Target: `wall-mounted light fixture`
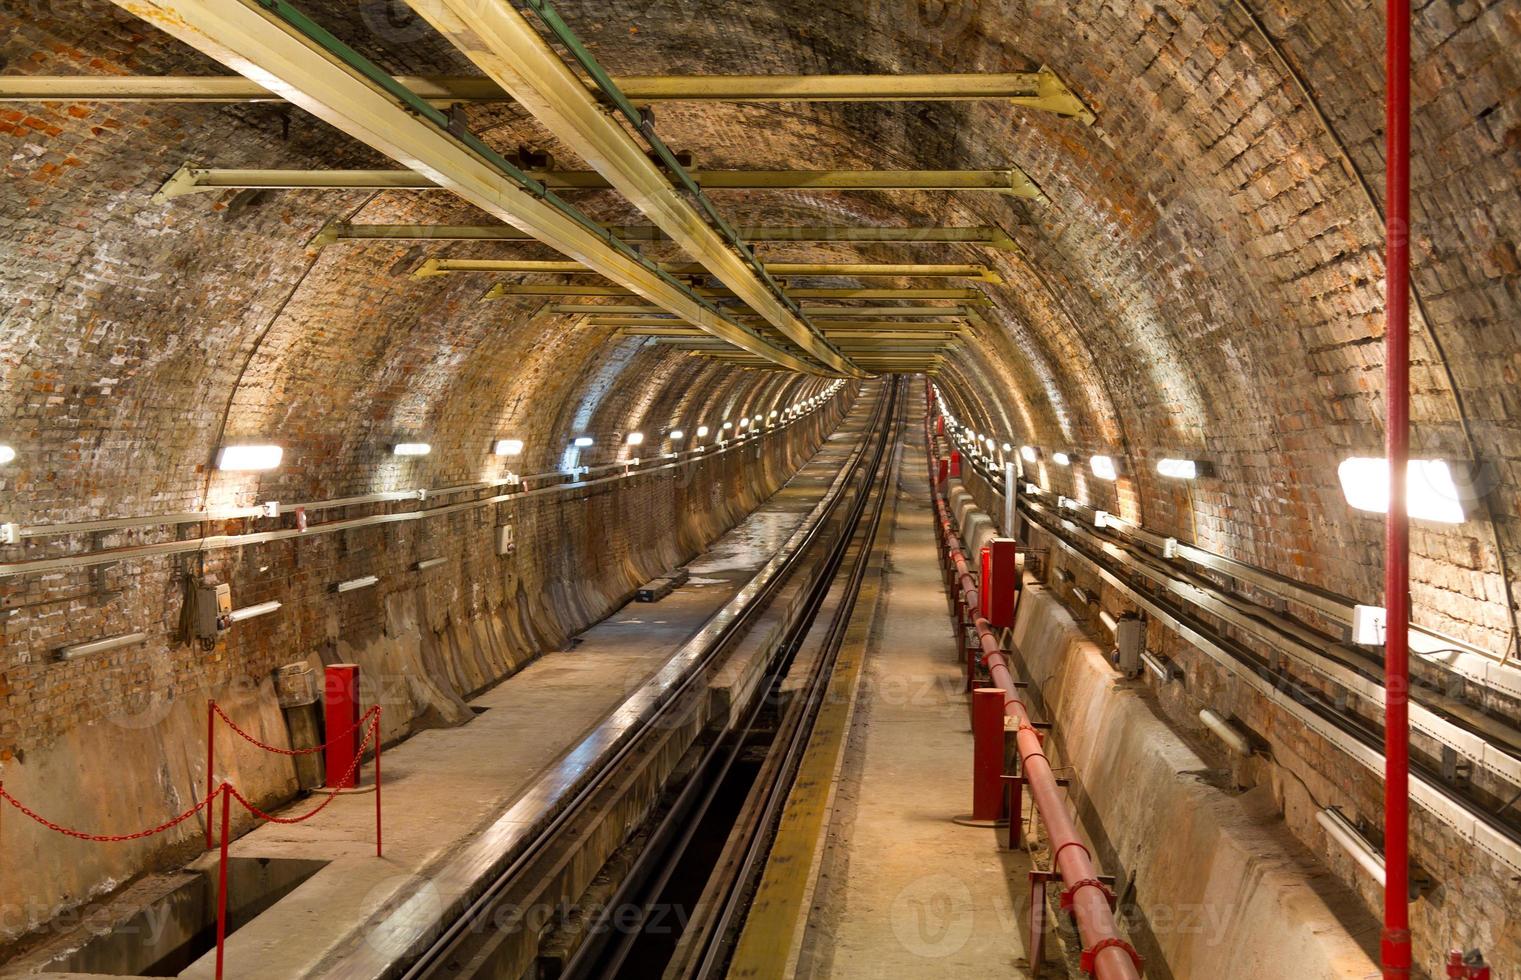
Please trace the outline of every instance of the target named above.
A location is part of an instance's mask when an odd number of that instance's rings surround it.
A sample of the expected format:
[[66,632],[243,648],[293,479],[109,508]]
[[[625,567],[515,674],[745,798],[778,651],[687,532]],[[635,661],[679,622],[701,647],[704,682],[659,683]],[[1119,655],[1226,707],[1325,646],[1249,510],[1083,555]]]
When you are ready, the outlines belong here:
[[1200,462],[1190,459],[1162,458],[1157,465],[1157,472],[1162,476],[1174,479],[1192,480],[1202,475],[1204,468]]
[[73,660],[143,642],[147,639],[147,633],[139,631],[91,641],[64,646],[58,649],[57,656],[62,660]]
[[1063,466],[1069,466],[1071,463],[1071,456],[1065,452],[1058,451],[1053,453],[1053,461],[1057,464]]
[[699,425],[696,430],[696,437],[701,438],[706,437],[709,433],[709,428],[705,425]]
[[684,437],[685,434],[683,430],[679,429],[674,429],[668,434],[668,438],[672,441],[681,441]]
[[336,593],[344,593],[370,587],[376,585],[380,579],[374,575],[368,575],[336,583],[333,588]]
[[1027,445],[1020,447],[1020,454],[1023,460],[1030,463],[1036,463],[1040,456],[1040,451],[1037,447]]
[[644,436],[642,432],[631,432],[627,434],[625,442],[629,446],[636,447],[642,445],[644,441]]
[[244,471],[267,471],[278,467],[283,457],[283,448],[276,445],[231,445],[222,447],[218,455],[218,470],[232,472]]
[[594,445],[594,439],[590,436],[578,436],[573,441],[573,445],[577,448],[586,448]]
[[415,457],[428,455],[431,451],[431,445],[426,443],[398,443],[393,446],[393,455],[405,457]]
[[[1447,461],[1438,459],[1410,459],[1408,463],[1406,482],[1406,509],[1410,518],[1457,524],[1466,521],[1463,494],[1459,491],[1452,467]],[[1349,505],[1359,510],[1380,513],[1388,513],[1390,492],[1389,466],[1385,458],[1354,457],[1345,460],[1338,466],[1338,474],[1343,493]]]
[[1090,460],[1090,471],[1097,478],[1109,481],[1117,480],[1117,468],[1113,459],[1106,455],[1095,455]]
[[518,439],[501,439],[496,441],[494,449],[494,454],[498,456],[507,457],[513,457],[521,455],[524,447],[523,441]]
[[282,608],[282,602],[273,600],[232,610],[227,617],[230,622],[235,623],[255,618],[273,613]]
[[4,465],[13,461],[16,457],[16,452],[14,448],[6,444],[0,444],[0,465]]

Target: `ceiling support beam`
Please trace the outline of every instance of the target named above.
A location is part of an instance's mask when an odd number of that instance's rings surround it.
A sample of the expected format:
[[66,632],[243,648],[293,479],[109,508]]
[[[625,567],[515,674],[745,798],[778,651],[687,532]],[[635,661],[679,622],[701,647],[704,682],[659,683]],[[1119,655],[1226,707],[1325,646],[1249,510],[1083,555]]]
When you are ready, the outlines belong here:
[[[692,178],[706,189],[765,191],[803,189],[839,191],[862,190],[902,190],[994,192],[1037,201],[1047,200],[1036,184],[1018,168],[999,170],[876,171],[872,170],[802,171],[793,170],[719,171],[691,171]],[[437,183],[423,174],[404,170],[332,170],[199,168],[184,164],[152,195],[156,203],[191,194],[236,189],[281,190],[384,190],[429,191],[441,189]],[[610,180],[592,171],[527,171],[528,175],[554,190],[591,190],[612,188]],[[675,193],[664,176],[665,187]]]
[[[971,74],[847,75],[615,76],[614,80],[628,98],[640,104],[668,101],[757,103],[772,102],[862,102],[1007,100],[1016,105],[1093,123],[1093,113],[1048,67],[1036,72]],[[281,96],[243,76],[18,76],[0,76],[0,101],[70,101],[232,103],[283,101]],[[509,101],[511,96],[487,77],[399,76],[400,83],[435,105]]]
[[[662,169],[523,15],[511,3],[474,0],[406,0],[407,4],[593,169],[714,277],[792,342],[833,370],[849,375],[862,376],[801,314],[718,213],[655,134],[651,119],[644,119],[642,134],[666,166]],[[578,59],[597,78],[598,67],[589,55],[571,46]],[[552,8],[542,4],[534,9],[553,29]],[[673,174],[685,184],[685,194],[671,183]],[[563,42],[574,46],[575,38],[562,36],[568,30],[560,25]]]
[[[887,330],[910,334],[964,329],[963,324],[957,321],[915,322],[877,321],[873,320],[851,321],[842,320],[823,323],[821,328],[831,335],[842,331]],[[622,316],[599,316],[593,315],[588,317],[588,321],[603,325],[635,329],[672,329],[695,330],[695,326],[676,319],[656,319]]]
[[[967,278],[995,284],[1003,283],[997,273],[983,265],[961,264],[837,263],[807,263],[769,262],[763,266],[771,276],[824,276],[910,278]],[[415,278],[427,278],[462,272],[581,274],[598,274],[593,270],[574,262],[561,260],[555,261],[505,259],[429,258],[412,273]],[[703,265],[695,263],[664,263],[661,267],[672,275],[699,276],[712,274]]]
[[114,0],[118,5],[223,64],[252,77],[291,102],[496,217],[519,228],[578,262],[589,265],[638,296],[696,324],[730,343],[796,371],[827,374],[826,370],[766,341],[651,264],[630,247],[608,236],[594,222],[524,175],[467,131],[451,126],[449,118],[424,103],[418,103],[389,76],[312,25],[292,22],[290,8],[278,0],[266,8],[266,0]]
[[[890,288],[854,288],[800,287],[786,290],[787,295],[793,298],[882,300],[895,299],[975,300],[983,298],[981,291],[975,288],[894,287]],[[498,283],[486,293],[485,298],[494,299],[512,296],[555,297],[629,297],[635,295],[631,290],[617,286],[598,285]],[[701,287],[693,290],[697,295],[707,298],[735,298],[731,289]]]
[[[969,317],[976,314],[968,306],[881,306],[851,307],[804,304],[803,308],[813,319],[846,318],[902,318],[904,327],[914,325],[913,321],[936,320],[945,317]],[[645,322],[662,322],[653,318],[662,315],[662,308],[640,304],[622,304],[565,303],[552,305],[547,312],[561,314],[630,315],[649,315]],[[751,318],[742,312],[735,316],[741,320]]]
[[[772,242],[825,243],[835,242],[978,245],[1010,252],[1019,251],[1016,243],[1000,229],[993,227],[839,227],[835,226],[783,227],[739,225],[735,228],[739,236],[752,243]],[[312,238],[307,247],[316,249],[340,242],[397,241],[474,241],[527,242],[535,240],[514,227],[498,225],[412,225],[390,224],[366,225],[332,221]],[[629,242],[664,242],[670,240],[653,225],[603,225],[616,237]]]

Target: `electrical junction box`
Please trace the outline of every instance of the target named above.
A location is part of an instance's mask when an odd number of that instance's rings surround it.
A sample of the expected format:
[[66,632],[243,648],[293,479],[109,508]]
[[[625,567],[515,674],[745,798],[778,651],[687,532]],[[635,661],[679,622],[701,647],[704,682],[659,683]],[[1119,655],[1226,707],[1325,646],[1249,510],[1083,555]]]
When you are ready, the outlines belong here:
[[1116,648],[1114,658],[1115,665],[1121,673],[1128,677],[1134,677],[1139,675],[1143,667],[1142,655],[1145,649],[1145,620],[1133,614],[1126,614],[1117,619],[1115,631]]
[[21,540],[21,528],[18,523],[10,522],[8,523],[0,523],[0,544],[19,544]]
[[197,584],[194,599],[194,623],[195,635],[207,645],[214,644],[219,634],[231,625],[232,602],[229,584]]
[[1381,646],[1386,643],[1387,615],[1385,607],[1358,605],[1354,607],[1353,624],[1353,642],[1357,644]]
[[515,541],[514,526],[510,524],[496,526],[496,551],[499,556],[506,556],[512,554],[515,549]]

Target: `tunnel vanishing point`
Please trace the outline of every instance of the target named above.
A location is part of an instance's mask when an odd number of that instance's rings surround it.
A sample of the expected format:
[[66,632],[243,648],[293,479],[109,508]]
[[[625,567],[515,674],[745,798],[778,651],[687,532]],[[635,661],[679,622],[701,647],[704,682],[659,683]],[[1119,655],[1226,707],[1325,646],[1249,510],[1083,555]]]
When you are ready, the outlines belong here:
[[748,0],[0,0],[0,976],[39,978],[1046,978],[1279,980],[1521,975],[1521,0]]

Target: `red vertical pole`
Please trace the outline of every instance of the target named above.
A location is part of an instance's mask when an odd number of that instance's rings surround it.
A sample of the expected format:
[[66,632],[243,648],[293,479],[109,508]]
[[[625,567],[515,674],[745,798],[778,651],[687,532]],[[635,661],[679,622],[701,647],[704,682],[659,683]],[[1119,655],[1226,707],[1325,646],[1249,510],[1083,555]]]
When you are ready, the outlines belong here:
[[1384,926],[1381,939],[1382,968],[1385,979],[1409,977],[1412,960],[1408,913],[1408,707],[1409,533],[1406,497],[1409,450],[1409,308],[1410,0],[1386,0],[1386,326],[1385,351],[1386,454],[1390,472],[1389,508],[1386,520],[1385,602],[1387,611],[1385,647],[1386,693],[1385,866]]
[[972,714],[974,743],[973,774],[973,796],[972,819],[995,821],[1001,816],[1004,793],[1003,781],[1005,752],[1004,725],[1004,692],[999,688],[976,688],[972,693]]
[[381,709],[377,706],[374,719],[375,755],[374,761],[376,836],[376,851],[377,857],[382,856],[382,828],[381,791],[382,785],[381,762],[381,743],[383,735],[381,727]]
[[[215,790],[214,775],[215,753],[214,749],[215,727],[215,701],[208,698],[207,705],[207,756],[206,765],[207,799],[210,800]],[[205,844],[208,851],[213,847],[214,802],[208,802],[205,826]]]
[[219,871],[217,929],[215,972],[216,980],[222,980],[224,967],[224,950],[226,933],[228,900],[228,849],[230,833],[230,788],[224,783],[221,789],[221,833]]

